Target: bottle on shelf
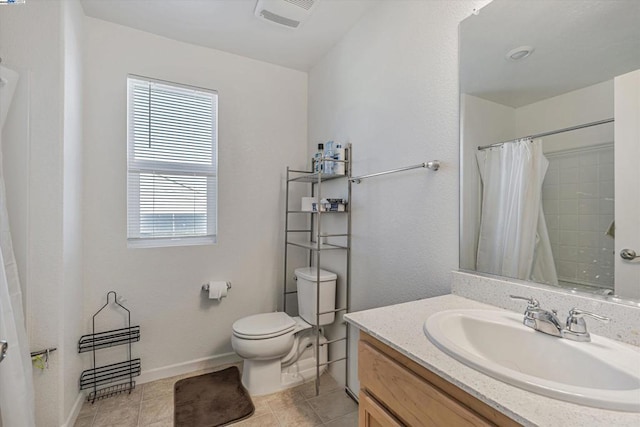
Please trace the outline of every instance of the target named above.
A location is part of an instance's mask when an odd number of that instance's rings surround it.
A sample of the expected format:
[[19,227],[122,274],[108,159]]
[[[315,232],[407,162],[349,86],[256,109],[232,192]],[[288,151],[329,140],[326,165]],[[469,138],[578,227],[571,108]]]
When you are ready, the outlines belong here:
[[333,156],[335,160],[341,160],[334,163],[333,169],[333,173],[337,175],[345,175],[345,170],[346,170],[344,161],[345,159],[345,150],[342,144],[338,143],[335,147],[334,156]]
[[[332,159],[334,154],[334,141],[328,141],[324,147],[324,159]],[[324,173],[330,175],[334,173],[333,171],[335,162],[331,160],[325,160],[324,165]]]
[[319,143],[317,147],[318,149],[316,153],[314,154],[313,163],[313,171],[317,173],[322,173],[323,171],[323,163],[321,160],[324,154],[324,144],[320,143]]

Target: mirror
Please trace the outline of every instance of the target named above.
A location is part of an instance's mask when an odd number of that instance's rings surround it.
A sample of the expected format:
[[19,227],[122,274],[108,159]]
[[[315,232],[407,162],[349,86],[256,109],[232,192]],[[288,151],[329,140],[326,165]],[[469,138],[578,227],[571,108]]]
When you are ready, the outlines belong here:
[[[615,175],[635,176],[638,171],[620,164],[614,166],[614,158],[632,154],[628,140],[623,145],[613,133],[621,124],[614,109],[615,97],[625,88],[618,77],[630,73],[640,83],[640,2],[631,0],[609,1],[565,1],[545,0],[530,2],[495,0],[460,24],[460,104],[461,172],[460,269],[525,280],[578,292],[587,292],[626,300],[640,298],[640,262],[621,260],[614,235],[627,236],[631,233],[620,224],[637,222],[640,212],[615,212],[616,199],[640,198],[630,182],[615,182]],[[634,150],[640,143],[636,136],[630,145]],[[624,279],[615,280],[622,270]]]

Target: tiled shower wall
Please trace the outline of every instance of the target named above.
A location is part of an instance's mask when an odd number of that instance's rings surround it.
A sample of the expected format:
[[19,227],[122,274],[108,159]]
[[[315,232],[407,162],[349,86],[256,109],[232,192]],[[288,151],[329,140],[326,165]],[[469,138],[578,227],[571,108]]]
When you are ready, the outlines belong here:
[[614,149],[612,143],[603,146],[545,154],[550,163],[544,182],[542,194],[543,206],[559,280],[572,283],[612,288],[614,283],[614,238],[606,234],[614,219]]

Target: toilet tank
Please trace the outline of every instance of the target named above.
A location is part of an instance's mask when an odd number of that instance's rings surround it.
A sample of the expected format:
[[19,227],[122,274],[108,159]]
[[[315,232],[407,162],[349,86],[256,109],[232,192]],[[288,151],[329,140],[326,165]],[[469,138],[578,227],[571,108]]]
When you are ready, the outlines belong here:
[[[297,281],[298,308],[300,317],[312,325],[316,325],[317,291],[317,267],[303,267],[295,269],[295,277]],[[337,274],[320,269],[320,313],[336,309],[336,288]],[[335,312],[320,315],[319,326],[333,323],[335,318]]]

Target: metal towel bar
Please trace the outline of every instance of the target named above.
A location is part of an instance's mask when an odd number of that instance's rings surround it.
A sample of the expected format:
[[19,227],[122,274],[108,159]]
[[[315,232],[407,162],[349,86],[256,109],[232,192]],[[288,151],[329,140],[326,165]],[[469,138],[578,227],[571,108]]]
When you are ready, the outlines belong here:
[[430,161],[415,165],[399,168],[391,170],[355,177],[350,178],[351,182],[358,184],[364,179],[389,174],[420,168],[425,168],[430,169],[434,171],[438,170],[440,166],[440,162],[438,160]]

